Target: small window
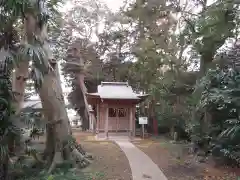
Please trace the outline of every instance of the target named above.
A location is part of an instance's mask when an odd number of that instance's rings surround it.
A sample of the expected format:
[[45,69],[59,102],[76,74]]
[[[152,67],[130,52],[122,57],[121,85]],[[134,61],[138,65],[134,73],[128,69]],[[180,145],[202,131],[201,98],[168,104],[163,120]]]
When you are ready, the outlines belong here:
[[109,115],[108,113],[109,117],[116,117],[116,113],[117,115],[116,110],[115,108],[109,108],[108,111]]
[[124,108],[120,108],[119,107],[118,112],[119,117],[126,117],[126,109]]

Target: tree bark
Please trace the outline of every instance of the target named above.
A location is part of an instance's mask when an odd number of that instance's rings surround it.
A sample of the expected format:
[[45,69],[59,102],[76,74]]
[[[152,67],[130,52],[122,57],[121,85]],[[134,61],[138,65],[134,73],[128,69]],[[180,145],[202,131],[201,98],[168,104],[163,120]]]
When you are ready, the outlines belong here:
[[89,164],[91,162],[83,156],[85,155],[78,151],[78,147],[77,144],[71,145],[67,145],[71,139],[71,129],[65,106],[64,98],[62,94],[61,84],[59,78],[57,71],[58,71],[57,64],[54,70],[45,75],[44,76],[43,83],[39,90],[39,93],[44,111],[45,116],[48,120],[47,129],[47,136],[45,153],[47,153],[46,158],[51,165],[49,171],[50,173],[57,164],[61,163],[65,160],[70,160],[71,157],[74,158],[75,164],[80,158],[80,161],[83,161],[83,165]]
[[213,60],[214,54],[214,52],[205,52],[201,55],[200,62],[200,78],[204,76],[209,68],[211,67],[211,64]]
[[43,43],[44,43],[43,48],[45,51],[48,58],[43,60],[46,61],[45,64],[49,64],[49,70],[43,77],[43,82],[38,90],[42,104],[43,108],[44,115],[47,120],[47,129],[46,152],[45,156],[48,161],[50,165],[49,172],[50,172],[54,169],[56,165],[61,163],[65,160],[73,160],[73,164],[78,164],[79,161],[81,166],[84,166],[90,163],[81,147],[74,142],[71,135],[72,134],[71,129],[68,118],[61,86],[60,77],[58,70],[58,65],[54,60],[49,45],[46,41],[47,28],[45,27],[40,29],[37,25],[39,35]]
[[85,107],[85,111],[84,113],[85,117],[83,125],[84,125],[83,128],[83,129],[87,130],[85,129],[89,129],[89,119],[90,115],[89,111],[89,107],[86,96],[87,90],[87,89],[84,82],[84,75],[82,74],[78,74],[77,77],[79,84],[79,85],[81,89],[84,101]]
[[79,98],[78,101],[78,103],[74,103],[75,100],[71,100],[73,104],[80,105],[77,107],[80,117],[81,115],[82,121],[82,126],[83,130],[85,130],[89,129],[89,116],[90,116],[88,104],[86,96],[87,90],[84,80],[85,80],[84,67],[84,62],[83,57],[79,49],[81,49],[82,45],[79,44],[78,40],[77,40],[72,44],[70,45],[69,50],[67,55],[68,59],[68,61],[66,63],[66,68],[69,74],[70,73],[74,78],[75,76],[73,85],[77,86],[73,93],[71,94],[80,97]]

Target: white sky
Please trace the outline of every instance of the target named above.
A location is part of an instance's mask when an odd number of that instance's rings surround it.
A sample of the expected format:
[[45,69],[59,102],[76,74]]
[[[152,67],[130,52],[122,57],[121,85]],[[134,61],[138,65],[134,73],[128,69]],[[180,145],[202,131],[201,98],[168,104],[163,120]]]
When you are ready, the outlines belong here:
[[[114,12],[118,11],[121,6],[123,5],[124,1],[125,0],[98,0],[101,2],[106,3],[109,8]],[[66,5],[62,5],[64,6],[60,8],[60,9],[61,12],[65,12],[72,6],[70,1],[69,1],[64,4]]]
[[119,8],[123,5],[124,1],[122,0],[102,0],[103,2],[107,2],[106,3],[112,11],[116,11],[115,12],[119,10]]

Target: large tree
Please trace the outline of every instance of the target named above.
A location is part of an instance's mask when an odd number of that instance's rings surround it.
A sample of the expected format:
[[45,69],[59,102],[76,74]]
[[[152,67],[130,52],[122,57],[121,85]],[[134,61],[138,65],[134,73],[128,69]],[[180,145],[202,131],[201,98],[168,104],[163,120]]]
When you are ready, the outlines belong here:
[[58,35],[59,44],[56,48],[56,55],[59,51],[66,52],[57,57],[62,60],[63,74],[68,83],[69,81],[68,85],[72,87],[72,91],[69,95],[69,101],[72,106],[82,118],[82,126],[84,130],[88,129],[89,124],[88,120],[89,116],[88,108],[88,104],[86,100],[86,92],[96,92],[96,85],[92,86],[92,81],[96,81],[100,77],[98,72],[101,72],[101,61],[98,54],[97,45],[92,39],[93,37],[97,37],[99,32],[100,24],[105,17],[109,15],[110,12],[106,5],[97,1],[89,1],[80,0],[72,2],[74,6],[65,13],[64,17],[62,30]]
[[[60,36],[61,38],[60,43],[67,45],[69,52],[65,59],[64,57],[63,70],[65,76],[73,90],[69,95],[69,100],[72,106],[79,114],[82,118],[83,122],[83,129],[88,129],[88,120],[87,105],[83,91],[93,92],[97,92],[97,86],[102,80],[109,81],[124,81],[128,80],[128,68],[131,62],[124,62],[126,58],[129,54],[126,50],[129,38],[127,27],[124,27],[123,16],[119,13],[112,13],[104,3],[97,1],[77,1],[74,5],[72,9],[67,12],[64,19],[64,26],[63,31]],[[82,67],[76,71],[75,65]],[[73,50],[77,52],[75,55],[72,54]],[[82,87],[85,83],[86,88]]]
[[[16,63],[15,70],[13,73],[13,80],[14,106],[16,113],[20,112],[24,98],[24,92],[27,78],[31,78],[34,80],[36,89],[41,99],[47,126],[47,132],[46,147],[44,156],[50,166],[49,171],[50,173],[58,163],[61,163],[65,160],[72,160],[75,165],[78,162],[85,165],[90,162],[85,157],[85,152],[76,143],[71,136],[71,129],[65,106],[60,80],[58,64],[53,56],[48,39],[48,26],[49,22],[54,23],[54,18],[57,13],[56,6],[58,5],[59,1],[10,1],[9,0],[1,3],[2,14],[6,16],[10,21],[3,28],[4,32],[9,33],[11,39],[6,39],[6,48],[10,56]],[[12,41],[11,42],[15,30],[17,35],[21,41],[20,45]],[[11,48],[10,43],[14,43]],[[31,74],[29,71],[29,66],[31,69]]]
[[200,76],[203,76],[209,68],[210,68],[215,55],[222,46],[225,45],[226,41],[232,38],[236,38],[238,36],[236,27],[238,26],[239,22],[239,18],[237,15],[239,8],[234,1],[222,0],[224,1],[218,1],[211,3],[206,0],[201,2],[200,0],[195,3],[201,11],[195,11],[195,13],[189,10],[183,12],[183,23],[187,24],[181,34],[182,38],[184,37],[188,39],[188,43],[193,51],[195,56],[196,57],[192,56],[192,58],[200,59]]

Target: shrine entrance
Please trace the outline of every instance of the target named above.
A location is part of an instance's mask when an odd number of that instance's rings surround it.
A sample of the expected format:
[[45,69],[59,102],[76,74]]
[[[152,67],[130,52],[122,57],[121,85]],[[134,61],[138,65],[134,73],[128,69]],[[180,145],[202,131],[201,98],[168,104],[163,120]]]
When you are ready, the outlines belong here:
[[97,107],[95,108],[96,116],[96,124],[94,132],[99,133],[104,132],[108,138],[109,133],[126,133],[130,136],[135,136],[135,118],[136,104],[140,103],[148,95],[138,95],[134,93],[131,87],[128,83],[120,82],[102,82],[98,87],[98,93],[88,93],[87,98],[90,105]]

